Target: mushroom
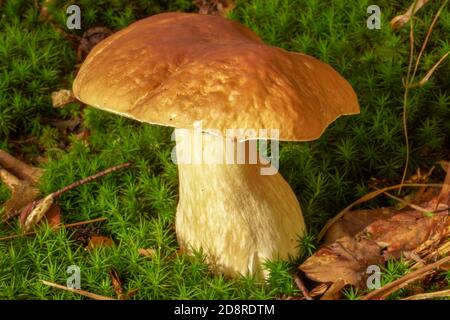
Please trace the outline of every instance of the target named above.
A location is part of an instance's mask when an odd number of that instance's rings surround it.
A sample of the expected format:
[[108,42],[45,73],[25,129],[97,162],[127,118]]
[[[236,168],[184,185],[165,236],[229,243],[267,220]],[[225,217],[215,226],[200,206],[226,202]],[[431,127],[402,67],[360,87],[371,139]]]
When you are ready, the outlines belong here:
[[[276,139],[284,141],[307,141],[317,139],[329,124],[340,116],[360,113],[357,98],[350,84],[331,67],[310,56],[266,45],[254,32],[237,22],[218,16],[181,13],[164,13],[145,18],[106,38],[92,50],[82,65],[73,84],[74,95],[86,104],[146,123],[175,127],[176,148],[179,176],[179,200],[176,216],[176,232],[180,247],[188,250],[202,250],[207,260],[216,270],[232,276],[241,274],[266,275],[263,261],[297,256],[298,239],[305,233],[305,225],[298,200],[289,185],[276,170],[270,174],[262,174],[262,169],[274,168],[261,158],[252,162],[246,158],[244,162],[230,164],[228,160],[235,157],[227,146],[231,144],[238,148],[252,149],[255,139],[267,137],[264,130],[278,132]],[[201,143],[201,154],[188,163],[179,159],[186,159],[190,147],[197,147]],[[211,157],[218,161],[202,162],[202,157]]]

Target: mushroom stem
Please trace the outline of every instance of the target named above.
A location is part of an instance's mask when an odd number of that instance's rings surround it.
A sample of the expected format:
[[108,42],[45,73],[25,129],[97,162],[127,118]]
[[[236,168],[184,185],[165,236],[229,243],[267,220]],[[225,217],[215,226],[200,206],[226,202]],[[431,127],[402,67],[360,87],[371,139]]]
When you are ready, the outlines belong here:
[[[248,160],[243,164],[226,164],[226,158],[245,143],[245,150],[249,151],[251,145],[249,141],[233,143],[233,150],[229,149],[231,139],[226,140],[219,136],[203,133],[196,134],[193,130],[177,129],[175,135],[177,143],[176,150],[179,174],[179,200],[176,218],[176,230],[179,243],[182,249],[189,251],[202,250],[207,260],[216,270],[231,276],[250,274],[258,276],[268,276],[263,266],[264,260],[286,259],[290,256],[296,256],[299,236],[304,234],[305,226],[298,200],[289,185],[277,171],[274,175],[261,175],[262,162],[250,164]],[[200,158],[195,152],[199,142],[199,134],[201,138],[201,149]],[[186,163],[188,159],[198,163]],[[194,151],[194,155],[189,154],[189,150]],[[217,163],[210,163],[213,158]]]

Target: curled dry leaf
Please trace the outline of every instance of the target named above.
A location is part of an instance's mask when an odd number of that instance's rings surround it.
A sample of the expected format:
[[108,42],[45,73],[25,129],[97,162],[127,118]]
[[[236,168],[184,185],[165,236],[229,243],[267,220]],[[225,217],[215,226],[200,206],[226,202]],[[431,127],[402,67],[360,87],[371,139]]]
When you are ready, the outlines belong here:
[[51,95],[52,103],[53,107],[61,107],[70,103],[76,100],[71,90],[65,89],[61,89],[59,90],[54,92],[53,91]]
[[393,18],[390,22],[391,27],[395,30],[399,29],[405,25],[407,23],[408,23],[412,16],[414,14],[428,2],[430,0],[418,0],[416,4],[414,4],[415,0],[405,13],[401,15],[399,15]]
[[[59,205],[55,204],[48,209],[49,210],[45,213],[45,217],[47,221],[50,226],[56,228],[60,225],[61,221],[61,209]],[[23,208],[20,212],[19,218],[19,222],[22,227],[24,227],[26,221],[28,216],[29,216],[33,209],[33,203],[31,202]]]
[[103,236],[92,236],[90,239],[88,244],[87,247],[88,250],[92,250],[97,248],[101,248],[112,247],[114,244],[113,240],[111,238]]
[[34,201],[39,195],[39,191],[34,187],[30,185],[27,181],[20,180],[20,184],[15,187],[12,191],[12,194],[9,200],[6,201],[4,205],[4,211],[3,220],[7,221],[11,218],[18,215],[26,206]]
[[37,189],[30,182],[26,180],[22,180],[18,178],[7,170],[0,167],[0,179],[11,191],[11,195],[10,199],[5,202],[3,206],[4,208],[3,221],[7,221],[18,214],[18,212],[28,204],[36,199],[39,193]]
[[351,237],[344,237],[329,245],[322,248],[315,254],[306,260],[299,268],[305,273],[308,278],[317,282],[326,283],[334,283],[339,281],[343,281],[343,286],[349,284],[356,286],[362,285],[366,276],[366,269],[368,265],[379,264],[383,262],[381,254],[381,249],[375,242],[366,240],[358,241]]
[[346,284],[344,280],[340,279],[332,284],[325,293],[324,293],[320,299],[321,300],[337,300],[339,299],[341,295],[341,291],[345,286]]
[[30,204],[30,208],[28,209],[30,212],[26,217],[25,221],[23,225],[23,231],[26,232],[30,231],[36,224],[42,220],[42,219],[47,213],[54,203],[54,198],[52,193],[44,198],[33,202]]

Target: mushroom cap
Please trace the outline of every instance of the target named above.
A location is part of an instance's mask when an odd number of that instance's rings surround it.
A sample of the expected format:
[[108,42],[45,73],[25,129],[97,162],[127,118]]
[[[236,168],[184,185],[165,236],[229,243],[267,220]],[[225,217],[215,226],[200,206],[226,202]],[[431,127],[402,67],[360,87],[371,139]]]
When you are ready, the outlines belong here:
[[[310,56],[267,45],[251,30],[237,22],[218,16],[184,13],[164,13],[140,20],[103,40],[90,53],[82,65],[73,84],[74,95],[80,100],[92,106],[144,122],[180,128],[193,129],[196,122],[201,121],[203,132],[218,130],[223,134],[230,134],[229,129],[279,130],[279,140],[304,141],[317,139],[329,124],[340,116],[360,113],[357,96],[349,83],[330,66]],[[240,136],[240,140],[260,138],[250,133]]]

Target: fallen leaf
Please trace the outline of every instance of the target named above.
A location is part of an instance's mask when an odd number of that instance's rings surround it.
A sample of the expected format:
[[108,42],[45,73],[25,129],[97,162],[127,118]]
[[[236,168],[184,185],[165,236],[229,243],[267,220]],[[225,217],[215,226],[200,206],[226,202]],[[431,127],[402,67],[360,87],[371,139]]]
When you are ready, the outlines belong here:
[[112,247],[114,244],[113,240],[111,238],[103,236],[92,236],[90,239],[88,244],[87,247],[88,250],[92,250],[98,248],[103,248]]
[[341,219],[331,226],[325,235],[324,240],[324,244],[328,244],[332,243],[341,238],[346,237],[350,237],[354,236],[358,233],[365,229],[368,225],[380,219],[384,219],[388,218],[392,216],[395,210],[392,208],[378,208],[376,209],[366,209],[360,210],[350,211],[344,214]]
[[29,205],[32,206],[28,209],[31,211],[26,213],[27,215],[23,224],[23,231],[26,232],[30,231],[47,213],[54,203],[54,197],[52,193],[44,198],[39,200],[34,201]]
[[61,222],[61,210],[60,206],[56,204],[51,207],[46,214],[45,217],[50,227],[56,228],[60,226]]
[[61,89],[59,90],[51,93],[51,95],[52,103],[53,107],[61,107],[66,105],[76,100],[71,90],[65,89]]
[[[395,30],[400,28],[404,26],[407,22],[408,23],[411,18],[412,15],[414,14],[427,3],[430,0],[418,0],[415,6],[414,1],[413,3],[404,14],[394,17],[390,22],[391,27]],[[414,13],[413,12],[414,9]]]
[[83,247],[87,247],[91,238],[91,237],[100,235],[100,229],[97,227],[91,227],[87,226],[89,227],[82,227],[76,228],[73,237],[75,241],[80,242]]
[[338,280],[338,281],[332,284],[328,289],[322,296],[320,299],[321,300],[337,300],[339,299],[341,294],[340,295],[341,290],[345,287],[346,283],[342,280]]
[[[57,227],[60,225],[61,221],[61,209],[58,204],[53,204],[48,210],[45,214],[45,217],[48,223],[51,227]],[[27,218],[32,211],[33,207],[33,203],[30,203],[22,209],[19,216],[19,222],[22,227],[23,227]]]
[[38,197],[39,193],[38,189],[32,186],[28,181],[20,180],[19,184],[14,187],[12,191],[11,198],[4,203],[4,213],[2,219],[3,221],[7,221],[16,216],[20,214],[21,210],[23,210],[27,205],[31,203]]
[[[450,179],[448,174],[440,192],[427,193],[427,201],[420,204],[420,211],[408,207],[400,210],[393,208],[347,211],[327,230],[325,245],[298,267],[310,279],[322,283],[336,283],[340,281],[358,287],[362,286],[367,276],[366,271],[368,266],[384,264],[388,259],[404,257],[409,264],[420,264],[423,256],[428,260],[432,255],[450,236],[450,192],[449,183]],[[425,200],[425,193],[423,193],[420,198]]]
[[342,280],[344,285],[350,284],[358,287],[361,286],[366,278],[366,269],[368,265],[377,265],[384,262],[381,253],[381,248],[375,242],[368,240],[364,240],[358,241],[351,237],[345,237],[338,240],[334,243],[323,247],[301,265],[299,269],[305,273],[308,278],[317,282],[326,283],[334,283]]
[[139,255],[146,257],[151,258],[155,257],[156,253],[156,250],[152,248],[146,248],[148,249],[140,248],[138,250]]

